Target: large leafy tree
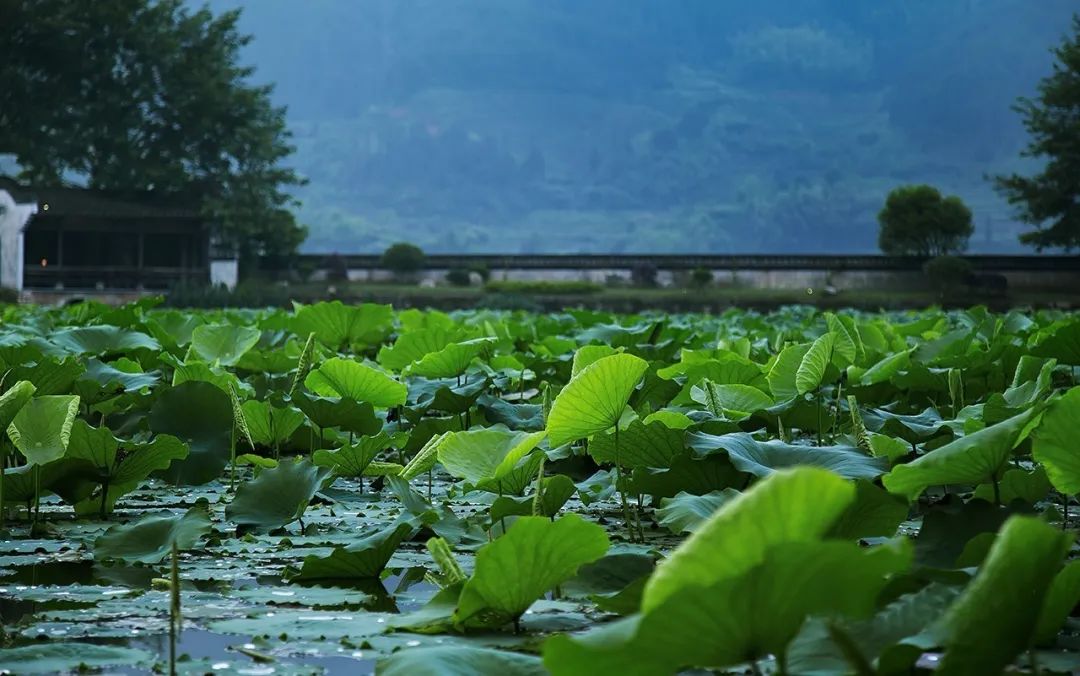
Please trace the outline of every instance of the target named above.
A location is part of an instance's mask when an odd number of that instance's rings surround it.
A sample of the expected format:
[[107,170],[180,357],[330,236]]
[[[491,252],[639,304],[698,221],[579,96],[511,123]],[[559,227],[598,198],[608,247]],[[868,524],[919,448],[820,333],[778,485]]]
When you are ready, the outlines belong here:
[[88,3],[65,0],[0,0],[4,25],[0,39],[0,153],[14,154],[24,178],[39,185],[73,181],[95,188],[129,191],[150,189],[197,199],[218,227],[221,243],[237,251],[246,265],[259,256],[280,257],[293,253],[306,234],[289,211],[294,202],[286,190],[303,180],[282,163],[292,152],[283,109],[270,103],[270,87],[250,84],[252,69],[239,64],[240,49],[251,39],[237,31],[238,10],[214,16],[208,9],[189,10],[181,0],[97,0]]
[[887,197],[885,206],[879,213],[879,248],[888,255],[907,255],[929,257],[961,253],[966,247],[974,228],[970,210],[957,195],[945,197],[934,187],[927,185],[908,185],[894,189]]
[[1046,161],[1041,172],[1032,176],[1016,174],[997,178],[997,188],[1019,211],[1019,217],[1037,228],[1021,235],[1020,240],[1041,250],[1047,247],[1063,247],[1067,249],[1080,246],[1080,14],[1073,17],[1072,34],[1052,51],[1056,58],[1052,74],[1040,81],[1037,98],[1020,98],[1016,107],[1031,138],[1023,156]]

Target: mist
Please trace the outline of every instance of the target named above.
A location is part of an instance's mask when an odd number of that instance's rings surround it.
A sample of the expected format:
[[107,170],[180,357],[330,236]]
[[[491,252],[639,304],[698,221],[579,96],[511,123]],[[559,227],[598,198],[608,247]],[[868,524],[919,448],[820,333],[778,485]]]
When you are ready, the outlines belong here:
[[305,252],[382,252],[392,241],[412,241],[428,252],[862,253],[876,251],[876,214],[889,190],[903,183],[928,183],[962,198],[973,210],[976,227],[969,252],[1020,252],[1019,225],[987,176],[1025,167],[1019,155],[1026,137],[1011,104],[1051,70],[1049,48],[1063,36],[1076,3],[1063,0],[885,0],[873,3],[844,0],[766,0],[751,4],[702,0],[326,0],[299,4],[290,0],[214,0],[211,10],[242,8],[241,29],[254,37],[244,53],[256,81],[275,85],[274,102],[285,105],[297,153],[290,161],[310,182],[298,191],[301,221],[310,227]]

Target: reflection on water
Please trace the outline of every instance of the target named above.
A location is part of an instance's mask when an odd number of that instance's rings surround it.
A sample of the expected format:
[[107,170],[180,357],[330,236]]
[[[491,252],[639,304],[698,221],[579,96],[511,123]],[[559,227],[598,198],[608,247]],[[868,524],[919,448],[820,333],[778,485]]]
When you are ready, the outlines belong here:
[[[259,661],[238,649],[258,651],[257,647],[241,636],[221,634],[197,628],[183,630],[177,652],[193,661],[206,660],[217,664],[219,669],[240,669],[249,674],[275,674],[286,664],[291,671],[309,666],[331,674],[374,674],[375,660],[350,657],[276,657],[270,662]],[[152,580],[161,574],[154,568],[144,566],[108,565],[87,561],[56,561],[9,567],[0,581],[0,586],[119,586],[136,589],[150,589]],[[386,569],[381,579],[336,581],[310,586],[337,587],[362,591],[372,598],[364,607],[377,612],[410,612],[421,608],[439,589],[425,580],[426,568],[415,566]],[[0,622],[9,627],[37,613],[90,606],[88,602],[61,600],[37,601],[20,600],[0,595]],[[168,637],[164,634],[140,636],[128,639],[83,639],[93,642],[127,646],[152,652],[163,659],[168,653]],[[276,576],[260,576],[233,580],[229,587],[233,589],[246,589],[289,584]],[[229,590],[218,583],[185,582],[185,588],[219,592],[227,596]],[[127,668],[108,672],[118,674],[151,674],[150,670]]]

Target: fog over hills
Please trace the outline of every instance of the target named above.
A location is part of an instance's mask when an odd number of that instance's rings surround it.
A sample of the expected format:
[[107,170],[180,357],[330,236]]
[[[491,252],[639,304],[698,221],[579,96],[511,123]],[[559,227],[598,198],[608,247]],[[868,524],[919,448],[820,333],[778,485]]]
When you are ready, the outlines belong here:
[[297,152],[293,163],[311,182],[300,191],[302,220],[310,226],[309,251],[377,252],[393,241],[410,240],[433,252],[859,252],[876,250],[876,214],[887,191],[899,183],[928,182],[965,199],[977,215],[972,251],[1019,251],[1009,208],[993,191],[985,176],[1017,167],[1025,135],[1011,106],[1016,96],[1031,94],[1052,63],[1048,49],[1063,35],[1076,0],[761,0],[750,4],[713,0],[296,0],[213,0],[213,11],[242,7],[241,28],[255,37],[245,53],[258,81],[276,83],[275,100],[287,106]]

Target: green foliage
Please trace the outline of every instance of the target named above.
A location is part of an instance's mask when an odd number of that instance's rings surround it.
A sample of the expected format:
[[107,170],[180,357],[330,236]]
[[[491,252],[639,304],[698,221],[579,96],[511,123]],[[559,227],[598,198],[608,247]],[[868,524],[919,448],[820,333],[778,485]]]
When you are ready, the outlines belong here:
[[1020,218],[1037,228],[1021,235],[1020,240],[1040,251],[1045,248],[1062,247],[1068,250],[1080,246],[1080,217],[1076,205],[1080,197],[1080,164],[1075,151],[1077,139],[1076,119],[1080,111],[1080,92],[1076,84],[1080,74],[1080,15],[1074,15],[1070,33],[1053,51],[1055,61],[1052,73],[1039,82],[1037,98],[1020,97],[1016,105],[1030,139],[1022,156],[1045,162],[1042,171],[1032,176],[1014,174],[998,177],[996,183],[999,190],[1018,211]]
[[[330,643],[343,647],[339,659],[428,654],[434,668],[542,668],[512,654],[523,644],[554,674],[645,674],[754,669],[801,673],[907,673],[938,653],[945,673],[995,673],[1024,668],[1032,656],[1045,671],[1073,669],[1069,614],[1080,596],[1080,568],[1066,560],[1075,523],[1077,409],[1075,313],[971,310],[832,314],[794,307],[771,313],[728,311],[718,315],[631,316],[573,309],[551,314],[418,311],[327,303],[296,308],[182,313],[147,306],[8,307],[0,333],[0,419],[11,431],[0,488],[5,506],[0,568],[11,569],[0,599],[23,614],[14,625],[22,636],[50,635],[59,644],[160,630],[167,585],[184,597],[188,617],[298,663]],[[385,636],[401,629],[421,634],[486,633],[484,654],[424,651],[474,638]],[[176,541],[179,583],[151,578]],[[14,654],[21,672],[61,663]],[[232,657],[214,655],[189,665],[202,671]],[[253,451],[225,465],[250,434]],[[415,669],[415,660],[394,658],[385,668]],[[99,564],[79,563],[78,553],[92,551]],[[285,580],[251,587],[242,580]]]
[[937,189],[927,185],[910,185],[897,188],[889,193],[884,208],[877,214],[880,227],[878,245],[885,254],[897,256],[907,255],[926,257],[944,256],[963,252],[974,229],[971,210],[956,196],[943,197]]
[[631,395],[648,368],[648,363],[638,357],[628,354],[617,354],[598,359],[578,373],[559,394],[555,400],[547,420],[547,429],[552,446],[558,446],[609,429],[618,422]]
[[[215,15],[208,10],[192,10],[179,0],[133,0],[122,5],[94,4],[92,8],[77,8],[59,0],[41,2],[20,0],[5,7],[8,21],[26,28],[0,37],[0,51],[10,55],[0,81],[0,109],[5,110],[0,127],[0,152],[14,153],[25,177],[38,185],[57,185],[70,174],[84,175],[90,187],[123,191],[150,189],[181,199],[198,199],[225,246],[235,247],[246,269],[260,256],[281,257],[293,253],[306,236],[290,211],[294,199],[286,192],[304,181],[283,163],[292,153],[284,108],[272,105],[269,86],[251,85],[252,68],[242,65],[241,48],[251,40],[238,30],[238,10]],[[94,91],[96,105],[83,107],[80,102],[84,92]],[[105,24],[115,28],[105,34],[97,28]],[[31,93],[49,91],[44,98]]]
[[164,515],[149,516],[130,524],[113,526],[94,542],[94,557],[101,559],[113,559],[150,564],[160,563],[171,551],[174,545],[181,551],[192,548],[213,529],[206,511],[196,507],[181,515]]
[[942,293],[952,293],[960,290],[966,283],[972,271],[972,267],[969,261],[960,257],[948,255],[941,255],[927,261],[923,266],[923,270],[933,287]]
[[415,245],[403,241],[392,245],[383,252],[381,260],[382,266],[396,275],[405,276],[418,272],[423,269],[426,263],[426,257],[421,249]]
[[270,530],[284,526],[302,518],[305,511],[326,473],[307,461],[293,462],[280,462],[276,467],[262,470],[253,481],[241,484],[237,489],[236,495],[226,509],[226,518],[242,526],[247,526],[262,530]]
[[689,279],[690,285],[699,289],[707,287],[713,283],[714,277],[712,270],[700,267],[691,271]]
[[485,283],[485,290],[491,293],[504,294],[549,295],[565,295],[588,294],[596,293],[603,290],[602,286],[592,282],[577,280],[492,280]]
[[470,271],[463,268],[455,268],[448,271],[445,276],[445,280],[451,285],[461,287],[466,287],[471,285]]
[[525,517],[518,519],[504,535],[477,552],[475,571],[463,587],[454,614],[453,623],[462,628],[495,628],[517,620],[541,595],[573,576],[580,566],[600,558],[608,549],[609,541],[602,528],[571,514],[554,521],[541,517]]

